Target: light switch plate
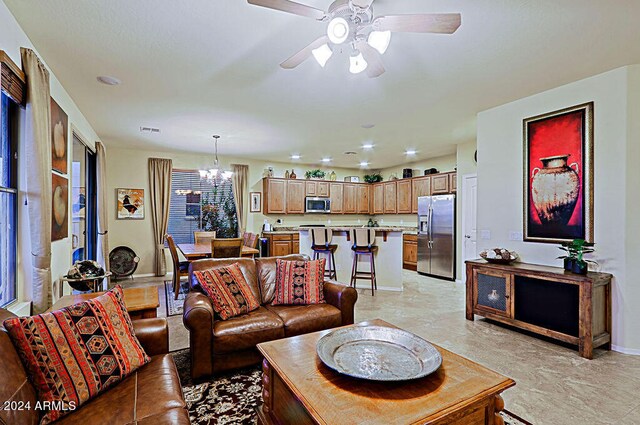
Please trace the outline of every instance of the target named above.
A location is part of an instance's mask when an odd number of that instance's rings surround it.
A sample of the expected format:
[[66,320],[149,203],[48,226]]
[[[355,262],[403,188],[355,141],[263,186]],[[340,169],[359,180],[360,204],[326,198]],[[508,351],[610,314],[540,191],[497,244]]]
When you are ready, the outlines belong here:
[[514,241],[522,241],[523,239],[523,233],[520,231],[510,231],[509,234],[509,240]]
[[491,238],[491,231],[489,230],[482,230],[481,229],[480,234],[481,239],[486,240],[490,240]]

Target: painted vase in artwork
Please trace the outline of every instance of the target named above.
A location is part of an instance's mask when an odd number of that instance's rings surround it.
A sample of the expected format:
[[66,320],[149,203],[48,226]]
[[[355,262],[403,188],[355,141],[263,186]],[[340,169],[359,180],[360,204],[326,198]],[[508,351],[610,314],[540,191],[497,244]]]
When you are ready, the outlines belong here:
[[540,158],[543,167],[532,169],[531,182],[532,200],[542,224],[552,224],[567,225],[575,209],[579,196],[580,187],[579,170],[577,163],[568,164],[569,154]]

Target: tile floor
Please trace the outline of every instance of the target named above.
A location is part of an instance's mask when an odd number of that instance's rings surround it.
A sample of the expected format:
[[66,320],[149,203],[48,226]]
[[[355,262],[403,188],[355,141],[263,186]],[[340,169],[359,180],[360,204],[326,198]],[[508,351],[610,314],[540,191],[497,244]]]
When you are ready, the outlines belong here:
[[[434,343],[514,379],[517,385],[503,393],[507,409],[535,424],[564,425],[592,425],[603,424],[640,425],[640,357],[598,350],[591,361],[581,358],[574,349],[524,334],[479,318],[472,322],[465,319],[464,285],[421,276],[414,272],[404,271],[404,293],[378,291],[373,298],[368,290],[359,290],[359,299],[356,305],[356,322],[380,318],[419,335]],[[179,316],[169,317],[171,351],[188,347],[188,335]],[[122,282],[124,286],[143,285],[158,285],[160,289],[160,304],[159,315],[166,315],[164,292],[161,281],[148,278]]]

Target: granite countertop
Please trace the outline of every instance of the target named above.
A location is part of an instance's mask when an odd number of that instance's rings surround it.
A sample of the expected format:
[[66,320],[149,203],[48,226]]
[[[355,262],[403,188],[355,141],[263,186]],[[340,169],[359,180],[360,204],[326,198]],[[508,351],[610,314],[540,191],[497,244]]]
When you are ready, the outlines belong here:
[[[275,226],[272,231],[261,232],[266,235],[277,234],[290,234],[299,232],[301,230],[308,230],[315,227],[311,226],[292,226],[288,227],[284,226]],[[417,227],[413,226],[380,226],[378,227],[373,227],[376,231],[393,232],[402,232],[406,234],[417,234]],[[354,224],[354,225],[331,226],[331,225],[325,227],[336,231],[348,231],[354,228],[365,228],[368,226]]]

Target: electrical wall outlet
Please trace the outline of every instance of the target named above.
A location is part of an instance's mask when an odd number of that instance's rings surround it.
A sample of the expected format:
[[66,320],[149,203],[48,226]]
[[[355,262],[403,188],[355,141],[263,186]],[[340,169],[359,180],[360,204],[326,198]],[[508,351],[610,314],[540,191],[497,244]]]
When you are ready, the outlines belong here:
[[491,238],[491,231],[489,230],[481,230],[480,233],[480,238],[484,240],[490,240]]
[[514,241],[523,241],[523,233],[520,231],[510,231],[509,234],[509,240]]
[[276,224],[281,224],[283,223],[283,219],[279,218],[276,220]]

